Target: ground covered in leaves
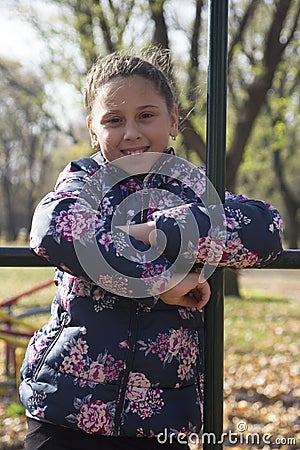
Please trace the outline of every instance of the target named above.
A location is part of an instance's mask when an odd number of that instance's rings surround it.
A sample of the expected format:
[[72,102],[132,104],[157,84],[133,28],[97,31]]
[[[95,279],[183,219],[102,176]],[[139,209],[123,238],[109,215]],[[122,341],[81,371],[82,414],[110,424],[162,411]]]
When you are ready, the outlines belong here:
[[[300,321],[300,303],[292,300],[244,290],[242,299],[227,297],[225,309],[225,349],[224,420],[224,448],[231,448],[236,450],[249,449],[276,449],[289,450],[300,449],[300,370],[299,347]],[[15,387],[8,384],[4,374],[4,354],[1,346],[0,357],[0,450],[22,450],[26,429],[23,411],[17,397]]]
[[[226,346],[225,357],[225,430],[235,433],[232,440],[241,439],[244,445],[234,447],[241,449],[246,447],[252,449],[263,448],[300,449],[300,371],[299,348],[300,316],[300,307],[299,303],[277,298],[263,296],[254,298],[234,299],[228,299],[226,304],[225,337]],[[229,441],[228,446],[234,443]]]

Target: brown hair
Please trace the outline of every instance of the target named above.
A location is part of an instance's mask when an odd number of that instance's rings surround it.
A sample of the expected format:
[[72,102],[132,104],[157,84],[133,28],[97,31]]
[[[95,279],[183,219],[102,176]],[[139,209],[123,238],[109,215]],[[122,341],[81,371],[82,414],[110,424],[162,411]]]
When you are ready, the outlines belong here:
[[170,60],[170,52],[167,50],[162,50],[156,47],[152,47],[139,53],[139,55],[134,55],[129,52],[117,51],[102,58],[98,58],[90,70],[87,76],[87,81],[84,98],[86,111],[89,116],[92,112],[93,106],[97,93],[98,89],[110,81],[117,78],[127,77],[135,75],[141,76],[151,82],[157,91],[165,100],[169,112],[171,112],[173,106],[177,102],[171,79]]

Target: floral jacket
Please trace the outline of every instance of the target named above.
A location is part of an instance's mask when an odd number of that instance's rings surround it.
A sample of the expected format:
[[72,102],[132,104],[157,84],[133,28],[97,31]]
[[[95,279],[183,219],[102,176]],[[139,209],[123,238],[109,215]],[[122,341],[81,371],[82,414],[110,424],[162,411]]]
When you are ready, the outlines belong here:
[[[21,371],[20,397],[31,417],[68,427],[108,436],[130,436],[153,437],[161,433],[183,433],[200,432],[202,421],[203,373],[202,366],[203,338],[203,314],[195,309],[166,305],[158,296],[174,272],[194,270],[205,264],[241,268],[253,266],[260,267],[275,258],[281,251],[282,222],[278,211],[269,204],[243,196],[227,193],[219,224],[213,226],[211,216],[216,210],[216,204],[206,206],[202,198],[206,189],[205,171],[200,168],[192,168],[179,158],[170,165],[168,160],[159,160],[153,170],[144,176],[131,176],[103,160],[101,152],[89,157],[70,163],[59,177],[55,189],[40,202],[34,214],[31,233],[31,246],[37,254],[46,258],[57,267],[55,281],[57,288],[48,323],[35,333],[29,344]],[[120,231],[118,224],[145,222],[151,219],[156,220],[159,247],[154,249]],[[173,150],[169,148],[164,155],[173,155]],[[167,239],[160,238],[163,233]]]

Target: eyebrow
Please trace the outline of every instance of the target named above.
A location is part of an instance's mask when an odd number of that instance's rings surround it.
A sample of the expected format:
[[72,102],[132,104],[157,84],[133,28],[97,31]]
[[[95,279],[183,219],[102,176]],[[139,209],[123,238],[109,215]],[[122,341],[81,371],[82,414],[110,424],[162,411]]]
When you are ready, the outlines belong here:
[[139,109],[149,108],[160,108],[156,105],[148,104],[146,105],[142,105],[137,108]]
[[[138,110],[141,110],[147,108],[154,108],[158,109],[159,107],[159,106],[151,104],[145,104],[147,105],[142,105],[137,107]],[[112,110],[108,110],[105,115],[108,114],[115,114],[120,112],[120,110],[114,109],[110,109]]]

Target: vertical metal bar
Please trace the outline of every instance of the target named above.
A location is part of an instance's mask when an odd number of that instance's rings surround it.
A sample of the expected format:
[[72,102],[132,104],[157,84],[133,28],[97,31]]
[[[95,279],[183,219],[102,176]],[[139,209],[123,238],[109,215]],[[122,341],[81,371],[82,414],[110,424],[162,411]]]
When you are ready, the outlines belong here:
[[[225,189],[225,164],[226,142],[226,110],[227,88],[227,54],[228,32],[228,0],[209,0],[209,55],[207,101],[207,175],[214,186],[222,202],[224,201]],[[205,347],[204,356],[205,378],[204,411],[203,450],[214,449],[222,449],[223,417],[223,385],[224,331],[224,275],[223,270],[217,270],[211,277],[212,297],[205,309]]]

